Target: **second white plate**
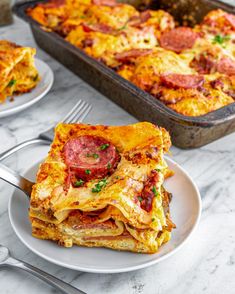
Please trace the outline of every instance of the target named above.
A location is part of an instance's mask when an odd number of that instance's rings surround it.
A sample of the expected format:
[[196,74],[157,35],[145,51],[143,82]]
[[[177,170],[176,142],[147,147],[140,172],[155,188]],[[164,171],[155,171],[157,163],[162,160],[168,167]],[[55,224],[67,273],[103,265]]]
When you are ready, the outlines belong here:
[[14,96],[14,101],[12,101],[12,102],[8,100],[2,104],[0,104],[0,118],[8,116],[19,112],[29,107],[37,102],[45,96],[51,88],[53,84],[54,79],[54,75],[53,72],[49,66],[43,61],[35,58],[35,65],[38,71],[41,78],[41,79],[37,85],[34,89],[28,93],[25,93],[21,95],[18,95]]
[[[75,246],[71,248],[67,248],[59,247],[57,244],[50,241],[40,240],[31,236],[31,226],[28,216],[28,210],[29,202],[26,196],[20,190],[15,190],[9,202],[9,215],[11,223],[15,232],[22,242],[31,250],[38,255],[47,260],[58,265],[68,268],[87,272],[100,273],[117,273],[135,270],[155,264],[165,259],[177,251],[187,241],[198,224],[201,212],[201,201],[199,192],[195,184],[186,171],[172,160],[167,157],[167,161],[171,169],[175,172],[174,176],[166,180],[165,186],[167,190],[173,194],[173,198],[170,206],[172,219],[177,227],[172,233],[172,239],[166,244],[161,247],[158,253],[154,254],[142,254],[127,252],[122,252],[101,248],[88,248]],[[36,164],[25,173],[26,178],[33,180],[39,164]],[[35,156],[34,158],[40,159],[40,156]]]

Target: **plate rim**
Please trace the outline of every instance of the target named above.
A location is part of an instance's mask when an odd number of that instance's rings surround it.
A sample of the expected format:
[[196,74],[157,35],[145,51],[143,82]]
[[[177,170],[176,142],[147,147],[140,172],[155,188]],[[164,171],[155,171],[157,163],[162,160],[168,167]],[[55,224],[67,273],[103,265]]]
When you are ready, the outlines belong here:
[[[200,221],[202,209],[202,204],[200,192],[197,186],[187,171],[176,162],[172,159],[167,156],[164,156],[167,161],[171,162],[171,164],[175,165],[185,174],[195,190],[196,199],[198,204],[198,209],[196,219],[190,231],[183,241],[171,251],[162,256],[157,259],[154,259],[150,261],[144,262],[142,264],[115,269],[103,269],[91,268],[80,266],[70,265],[66,263],[56,260],[40,252],[29,244],[24,239],[15,227],[12,215],[11,206],[12,200],[14,195],[17,188],[15,188],[10,197],[8,203],[8,214],[11,225],[15,233],[22,243],[31,251],[38,256],[56,265],[62,266],[62,267],[74,270],[79,271],[90,273],[108,274],[129,272],[145,268],[159,263],[170,257],[179,251],[188,241],[192,236],[197,228]],[[33,167],[33,165],[22,172],[23,176],[29,169]]]
[[[14,114],[22,111],[37,103],[39,101],[46,96],[51,89],[54,83],[54,73],[50,66],[44,61],[38,58],[34,58],[35,62],[36,64],[36,62],[44,66],[48,72],[50,77],[50,81],[45,91],[40,94],[27,102],[23,104],[21,104],[12,108],[3,110],[0,109],[0,118],[3,118]],[[39,85],[36,85],[36,87],[32,89],[30,93],[33,93],[34,89]],[[28,93],[24,93],[22,95],[26,94]]]

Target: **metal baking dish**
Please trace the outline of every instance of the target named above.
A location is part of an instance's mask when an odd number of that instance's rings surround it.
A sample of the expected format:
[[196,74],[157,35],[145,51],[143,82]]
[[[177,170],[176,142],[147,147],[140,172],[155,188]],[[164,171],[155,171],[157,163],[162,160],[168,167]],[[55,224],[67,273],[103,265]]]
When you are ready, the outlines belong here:
[[[44,1],[36,0],[37,1],[23,2],[16,4],[13,9],[14,13],[29,23],[31,27],[35,40],[40,47],[67,67],[76,74],[138,119],[149,121],[164,127],[170,132],[173,144],[181,148],[193,148],[202,146],[228,134],[235,131],[235,103],[232,104],[202,116],[192,117],[182,115],[175,112],[146,92],[137,87],[117,74],[111,69],[87,55],[81,50],[65,41],[62,37],[55,33],[46,31],[36,22],[26,14],[26,9]],[[163,9],[170,12],[179,23],[195,24],[201,20],[207,12],[213,9],[220,8],[231,13],[235,13],[235,7],[215,0],[176,0],[158,0],[147,4],[147,7],[154,9]]]

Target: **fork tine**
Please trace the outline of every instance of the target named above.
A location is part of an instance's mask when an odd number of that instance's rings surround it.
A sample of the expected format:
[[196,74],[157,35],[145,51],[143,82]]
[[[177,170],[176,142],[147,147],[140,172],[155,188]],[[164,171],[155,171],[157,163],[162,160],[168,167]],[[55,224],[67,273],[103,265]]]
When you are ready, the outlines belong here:
[[74,117],[72,121],[70,122],[74,123],[78,122],[82,122],[82,121],[86,116],[90,110],[89,107],[90,109],[90,105],[88,104],[86,104],[80,113],[79,113],[75,116]]
[[86,113],[86,111],[89,106],[86,102],[85,104],[79,112],[74,114],[73,116],[74,117],[70,119],[71,124],[72,123],[76,123],[75,122],[79,121],[80,117],[82,117],[84,113],[85,111]]
[[82,122],[91,110],[92,108],[92,106],[88,104],[86,109],[84,109],[84,112],[79,116],[78,116],[76,120],[73,121],[76,122]]
[[84,113],[87,109],[88,106],[89,108],[89,104],[87,102],[83,102],[79,107],[73,114],[73,115],[69,117],[68,121],[70,122],[68,123],[72,123],[77,122],[77,121]]
[[70,115],[65,121],[66,123],[70,123],[73,118],[78,112],[82,111],[83,108],[86,102],[82,100],[81,99],[81,103],[74,105],[77,106],[73,108],[73,110]]
[[82,102],[85,102],[83,100],[79,100],[69,112],[63,119],[63,120],[61,121],[66,122],[69,118],[76,110]]
[[67,119],[68,123],[71,123],[77,115],[77,114],[82,113],[84,108],[86,104],[85,100],[84,102],[83,100],[80,106],[79,104],[79,106],[68,119],[68,121]]

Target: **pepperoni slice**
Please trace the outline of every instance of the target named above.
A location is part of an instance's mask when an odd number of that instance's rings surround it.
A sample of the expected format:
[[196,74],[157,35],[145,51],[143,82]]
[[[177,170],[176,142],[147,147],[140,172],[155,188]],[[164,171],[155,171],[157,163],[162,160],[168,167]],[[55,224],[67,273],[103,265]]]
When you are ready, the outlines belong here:
[[225,18],[232,28],[235,29],[235,16],[231,14],[227,14],[226,13]]
[[213,58],[210,54],[201,54],[196,58],[194,58],[190,64],[191,67],[195,68],[198,73],[203,74],[210,74],[215,67],[215,63],[216,63]]
[[134,49],[130,50],[119,53],[116,54],[115,57],[118,61],[123,61],[121,62],[127,61],[132,58],[136,58],[138,57],[147,55],[151,53],[152,51],[152,49]]
[[235,100],[235,92],[233,90],[229,90],[224,92]]
[[83,48],[84,47],[85,48],[86,47],[90,47],[94,44],[94,40],[90,38],[88,38],[82,41]]
[[199,87],[203,85],[204,81],[204,77],[200,75],[191,75],[173,74],[169,74],[167,75],[162,75],[161,77],[161,81],[163,85],[170,88],[174,88],[178,89],[179,88],[190,89]]
[[93,0],[93,2],[92,0],[93,4],[98,5],[110,6],[111,7],[118,5],[117,4],[116,0]]
[[99,32],[107,34],[111,34],[114,33],[113,27],[112,29],[110,26],[104,24],[100,24],[88,25],[84,23],[82,25],[84,31],[89,33],[90,32]]
[[136,27],[140,26],[141,24],[145,22],[150,18],[151,18],[151,14],[150,11],[146,10],[147,11],[141,12],[139,16],[134,16],[130,19],[129,24],[130,25]]
[[108,174],[112,172],[117,165],[119,160],[119,156],[114,145],[109,142],[103,138],[94,136],[87,135],[71,139],[65,144],[64,149],[64,154],[65,162],[70,170],[70,178],[81,179],[85,181],[96,178],[103,178]]
[[222,57],[224,58],[221,58],[217,65],[217,71],[219,72],[230,76],[235,75],[235,61],[230,58],[226,57]]
[[152,171],[152,172],[148,180],[144,183],[144,187],[141,194],[142,195],[137,198],[139,199],[141,208],[147,211],[148,212],[150,212],[152,208],[152,205],[153,199],[158,193],[156,189],[156,185],[159,180],[159,175],[156,171]]
[[211,87],[214,89],[223,89],[224,87],[224,85],[223,81],[222,81],[219,79],[214,79],[216,80],[212,80],[210,83]]
[[198,38],[198,34],[195,32],[190,28],[186,27],[179,27],[163,33],[160,38],[159,43],[160,41],[160,46],[167,50],[171,50],[177,53],[179,53],[183,50],[192,48],[197,38]]

